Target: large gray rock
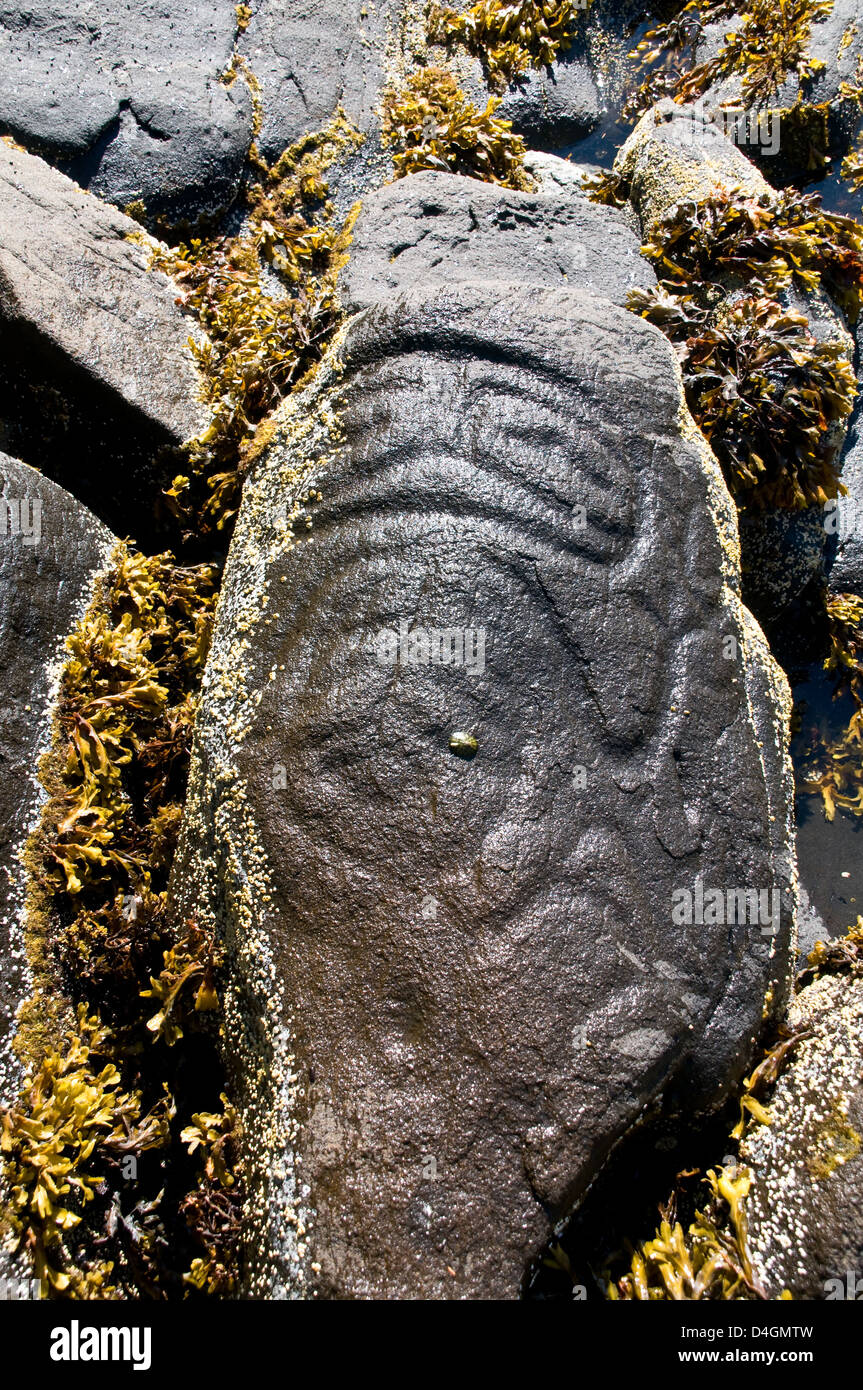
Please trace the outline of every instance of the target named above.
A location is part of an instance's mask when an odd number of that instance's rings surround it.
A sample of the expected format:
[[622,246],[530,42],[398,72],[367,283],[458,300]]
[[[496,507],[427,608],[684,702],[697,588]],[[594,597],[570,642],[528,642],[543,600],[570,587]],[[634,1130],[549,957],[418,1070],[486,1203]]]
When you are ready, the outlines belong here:
[[40,159],[0,142],[0,381],[5,387],[0,408],[6,445],[66,485],[119,529],[128,530],[138,507],[151,511],[153,457],[161,447],[179,444],[199,431],[207,419],[200,397],[200,381],[188,345],[190,324],[176,304],[176,290],[165,275],[150,270],[151,250],[128,238],[142,236],[137,224],[82,190]]
[[25,9],[5,8],[0,14],[0,126],[66,169],[79,181],[121,207],[142,198],[148,211],[174,220],[219,212],[235,198],[252,134],[252,102],[245,82],[219,80],[230,62],[238,22],[233,0],[198,0],[184,5],[116,0],[30,0]]
[[254,6],[249,26],[238,39],[238,51],[247,59],[260,85],[263,119],[258,145],[270,160],[303,135],[326,124],[340,105],[358,130],[368,133],[379,126],[377,103],[386,78],[387,60],[401,49],[403,24],[409,21],[407,0],[379,0],[373,4],[360,0],[301,0],[286,7],[285,0],[263,0]]
[[423,284],[431,286],[489,279],[561,288],[582,288],[624,306],[629,289],[655,286],[655,274],[640,254],[640,243],[618,211],[596,205],[574,190],[531,193],[514,191],[456,175],[428,171],[410,176],[368,194],[355,229],[350,258],[342,277],[342,298],[349,309],[366,307],[391,294]]
[[[672,1081],[693,1111],[716,1102],[746,1065],[753,1037],[786,990],[794,875],[786,737],[788,689],[739,597],[734,512],[715,463],[683,409],[672,349],[655,329],[621,309],[582,293],[512,285],[468,285],[409,294],[353,319],[313,386],[286,402],[246,491],[229,559],[197,726],[185,834],[174,881],[180,906],[217,929],[228,951],[225,1050],[245,1131],[247,1293],[257,1296],[517,1297],[526,1268],[650,1099]],[[679,924],[700,875],[707,887],[777,889],[773,925]]]
[[770,1124],[755,1126],[741,1147],[741,1157],[754,1173],[747,1204],[750,1248],[756,1275],[771,1298],[788,1288],[796,1299],[860,1299],[863,1294],[863,1017],[863,980],[828,974],[806,987],[794,1000],[787,1019],[788,1028],[804,1034],[769,1103]]
[[852,421],[841,476],[847,494],[828,505],[824,515],[828,538],[828,553],[832,558],[829,571],[829,587],[836,592],[850,592],[863,596],[863,438],[861,434],[861,413],[857,411]]
[[55,684],[64,655],[63,643],[90,600],[95,575],[105,568],[115,537],[69,494],[25,464],[0,453],[0,661],[4,675],[4,695],[0,716],[0,1017],[0,1104],[13,1099],[20,1079],[20,1066],[11,1048],[17,1007],[30,991],[23,922],[24,870],[18,857],[29,830],[35,826],[43,793],[36,774],[39,757],[50,747]]
[[659,102],[643,116],[618,153],[613,169],[628,183],[631,201],[640,219],[643,234],[647,237],[677,204],[686,200],[701,201],[716,191],[737,189],[754,196],[770,194],[771,188],[755,166],[717,125],[706,123],[698,114],[667,99]]

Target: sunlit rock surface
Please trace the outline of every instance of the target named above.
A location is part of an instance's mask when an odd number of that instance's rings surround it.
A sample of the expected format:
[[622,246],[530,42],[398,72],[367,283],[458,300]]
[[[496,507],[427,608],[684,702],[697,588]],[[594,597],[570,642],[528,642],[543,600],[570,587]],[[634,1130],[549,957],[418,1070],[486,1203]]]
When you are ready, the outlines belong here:
[[[248,1293],[268,1296],[517,1297],[528,1265],[650,1098],[672,1082],[693,1111],[716,1102],[746,1067],[752,1039],[785,992],[795,891],[786,740],[787,687],[739,598],[735,516],[715,463],[685,413],[672,350],[658,332],[622,309],[585,294],[501,283],[412,293],[354,319],[313,387],[285,404],[249,480],[229,560],[197,728],[186,828],[175,884],[182,907],[217,928],[229,951],[225,1052],[246,1129]],[[764,890],[776,913],[763,922],[727,920],[727,890]],[[714,890],[710,911],[699,911],[701,888]]]

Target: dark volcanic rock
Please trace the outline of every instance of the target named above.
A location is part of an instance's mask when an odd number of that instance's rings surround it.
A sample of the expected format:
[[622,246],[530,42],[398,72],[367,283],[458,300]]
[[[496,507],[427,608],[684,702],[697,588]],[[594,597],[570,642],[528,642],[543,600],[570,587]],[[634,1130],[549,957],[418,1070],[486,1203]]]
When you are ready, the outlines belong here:
[[806,987],[793,1001],[787,1021],[790,1030],[804,1034],[768,1105],[772,1123],[753,1128],[741,1148],[741,1156],[754,1175],[747,1203],[750,1248],[756,1275],[771,1298],[788,1288],[796,1299],[859,1300],[863,1292],[863,1032],[863,981],[842,976],[825,976]]
[[431,286],[486,279],[564,288],[583,288],[623,306],[630,287],[651,288],[656,282],[654,273],[640,254],[640,242],[617,211],[594,204],[575,190],[528,193],[515,191],[450,174],[423,171],[368,194],[355,230],[350,258],[342,277],[342,297],[349,308],[364,308],[393,293],[423,284]]
[[272,158],[305,133],[325,125],[340,104],[351,121],[365,134],[378,125],[376,108],[384,78],[387,55],[398,43],[399,20],[406,7],[404,0],[379,0],[373,4],[360,0],[300,0],[286,11],[284,0],[263,0],[254,6],[250,24],[238,41],[238,50],[247,58],[261,87],[263,122],[258,143],[266,157]]
[[5,445],[67,486],[118,529],[131,530],[138,500],[152,495],[151,460],[161,447],[178,444],[198,432],[207,417],[199,398],[200,383],[188,345],[190,325],[175,303],[176,290],[162,273],[149,271],[150,249],[127,238],[142,235],[138,225],[84,191],[39,159],[0,142],[0,378]]
[[24,10],[8,8],[0,13],[0,126],[63,167],[81,182],[122,207],[142,198],[148,212],[176,219],[216,213],[230,204],[236,194],[252,135],[252,102],[245,82],[220,80],[231,58],[237,23],[234,0],[199,0],[186,5],[111,0],[99,5],[82,5],[79,0],[31,0]]
[[[284,405],[269,449],[248,481],[227,572],[199,717],[177,891],[202,922],[216,924],[227,945],[226,1050],[246,1129],[248,1294],[407,1297],[518,1297],[526,1267],[651,1098],[672,1081],[693,1110],[715,1101],[745,1065],[766,1009],[783,998],[794,890],[784,682],[739,598],[734,513],[712,457],[684,413],[672,350],[657,331],[624,310],[581,293],[511,285],[471,285],[405,296],[355,319],[314,385]],[[701,878],[708,888],[775,888],[785,904],[775,926],[674,923],[671,899]]]
[[39,756],[49,748],[55,663],[62,661],[64,641],[89,600],[95,574],[105,566],[114,538],[103,525],[70,495],[26,465],[0,453],[0,660],[4,675],[4,696],[0,719],[0,961],[0,1101],[8,1102],[17,1086],[18,1067],[9,1049],[16,1008],[27,992],[22,933],[23,869],[16,858],[35,819],[40,793],[36,772]]
[[554,150],[583,139],[600,121],[601,105],[598,89],[583,51],[575,50],[565,55],[549,68],[531,70],[518,80],[505,94],[496,113],[498,117],[511,121],[514,130],[525,138],[528,144],[538,149]]

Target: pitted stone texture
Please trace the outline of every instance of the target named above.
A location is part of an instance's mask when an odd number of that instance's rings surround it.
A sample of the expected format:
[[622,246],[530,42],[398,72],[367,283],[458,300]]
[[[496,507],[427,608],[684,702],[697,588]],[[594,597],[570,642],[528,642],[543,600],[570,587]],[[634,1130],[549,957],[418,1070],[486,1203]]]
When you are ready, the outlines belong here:
[[559,288],[580,287],[623,306],[631,287],[649,288],[656,284],[655,274],[640,254],[640,242],[617,211],[596,205],[575,191],[518,192],[452,174],[423,171],[377,190],[366,197],[354,234],[350,258],[342,277],[342,296],[347,308],[365,308],[387,296],[424,284],[431,286],[486,279]]
[[793,1001],[786,1023],[791,1031],[804,1033],[768,1104],[772,1123],[754,1127],[741,1147],[741,1157],[754,1173],[747,1204],[749,1243],[756,1275],[770,1297],[775,1298],[786,1288],[798,1299],[859,1299],[863,1286],[857,1287],[863,1266],[863,981],[845,976],[825,976],[806,987]]
[[188,345],[190,324],[176,304],[176,289],[163,274],[149,270],[151,249],[128,238],[142,235],[136,223],[82,190],[39,158],[0,142],[0,375],[6,388],[0,406],[8,446],[67,485],[102,514],[134,511],[136,488],[133,466],[120,477],[117,460],[137,461],[145,471],[158,447],[180,444],[203,427],[206,417],[200,398],[200,382]]
[[26,992],[22,929],[23,870],[17,857],[35,820],[40,793],[37,775],[38,758],[51,744],[52,664],[62,661],[64,641],[89,600],[95,575],[105,566],[115,538],[75,499],[26,464],[0,453],[0,661],[4,675],[4,697],[0,717],[0,1009],[0,1101],[8,1103],[16,1089],[17,1067],[9,1050],[14,1027],[15,1012]]
[[24,10],[9,8],[0,13],[0,127],[63,167],[79,181],[121,207],[142,198],[148,212],[176,219],[217,213],[234,201],[252,136],[252,102],[244,81],[220,81],[230,61],[238,23],[233,0],[193,0],[180,6],[160,0],[30,0]]
[[[407,295],[355,318],[316,383],[282,409],[269,449],[248,481],[227,570],[197,728],[186,827],[174,887],[202,921],[216,924],[227,946],[226,1044],[246,1131],[248,1292],[352,1297],[518,1297],[528,1263],[578,1200],[615,1142],[670,1079],[694,1110],[714,1103],[746,1065],[769,986],[781,1001],[788,964],[793,861],[785,732],[788,692],[756,626],[739,602],[734,511],[711,457],[683,411],[672,349],[653,327],[590,295],[514,285],[468,285]],[[747,924],[674,926],[671,895],[701,877],[708,886],[779,887],[786,905],[774,936]],[[467,632],[466,657],[446,665],[394,660],[386,645],[406,630]],[[472,759],[451,751],[456,733],[477,739]]]

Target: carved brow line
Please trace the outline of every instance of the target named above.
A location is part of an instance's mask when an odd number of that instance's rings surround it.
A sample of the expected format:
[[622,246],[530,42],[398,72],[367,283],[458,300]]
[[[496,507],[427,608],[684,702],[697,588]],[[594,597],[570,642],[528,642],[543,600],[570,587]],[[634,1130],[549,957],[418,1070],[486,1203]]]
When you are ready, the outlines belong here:
[[[466,336],[456,335],[452,345],[445,348],[423,341],[425,334],[419,333],[408,342],[385,344],[376,354],[365,357],[361,352],[350,362],[349,375],[358,374],[374,367],[416,354],[451,363],[459,369],[465,366],[465,349],[474,349],[473,360],[530,372],[558,392],[563,392],[570,386],[586,388],[596,396],[595,381],[587,370],[581,375],[565,374],[561,363],[548,363],[526,351],[522,354],[507,354],[486,341],[478,341]],[[392,389],[392,381],[374,381],[352,384],[352,391],[358,385],[362,391],[372,393]],[[522,375],[518,394],[521,398],[541,404],[542,399],[531,394]]]
[[[500,454],[481,447],[476,448],[472,457],[467,457],[453,449],[451,440],[441,436],[413,435],[384,444],[370,434],[366,436],[375,447],[374,458],[365,457],[361,459],[367,478],[379,478],[389,469],[400,466],[415,467],[415,445],[420,441],[427,457],[431,450],[439,448],[444,459],[449,463],[460,463],[467,469],[472,469],[499,484],[514,483],[522,488],[529,498],[545,504],[570,510],[582,500],[576,495],[571,502],[564,501],[549,479],[545,487],[530,473],[521,470]],[[583,468],[575,468],[574,473],[610,495],[617,495],[625,478],[599,474],[595,468],[586,463]]]

